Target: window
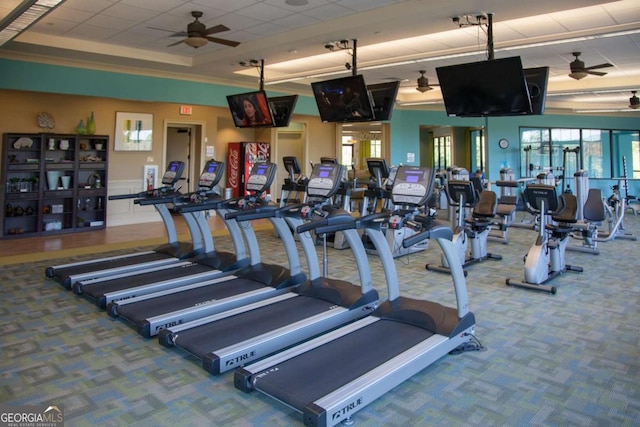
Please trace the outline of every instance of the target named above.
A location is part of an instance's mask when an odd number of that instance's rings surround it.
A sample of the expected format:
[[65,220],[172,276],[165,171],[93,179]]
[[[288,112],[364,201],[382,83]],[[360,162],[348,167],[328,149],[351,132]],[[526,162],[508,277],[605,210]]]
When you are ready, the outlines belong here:
[[590,178],[615,178],[622,177],[626,174],[627,178],[640,178],[640,132],[632,130],[582,129],[548,128],[520,128],[521,156],[521,177],[531,177],[536,175],[536,170],[543,169],[551,169],[554,174],[570,179],[574,172],[579,169],[586,169]]
[[446,170],[451,164],[452,155],[451,140],[451,136],[449,135],[444,136],[434,137],[434,151],[433,153],[434,163],[433,167],[437,170]]
[[375,157],[379,158],[382,157],[381,141],[378,139],[372,139],[370,142],[370,157]]
[[470,136],[472,151],[472,170],[476,170],[479,169],[485,171],[486,156],[485,145],[484,133],[482,129],[476,129],[470,131]]
[[582,157],[584,160],[584,168],[589,172],[589,176],[595,178],[603,178],[611,176],[610,162],[605,161],[605,154],[608,159],[610,157],[609,148],[609,131],[584,129],[582,132]]
[[521,177],[530,177],[534,175],[534,170],[549,166],[551,161],[549,156],[550,148],[550,130],[541,128],[521,128]]
[[638,131],[612,131],[612,160],[614,177],[640,178],[640,136]]
[[353,146],[352,144],[344,144],[343,142],[342,149],[341,164],[342,164],[349,167],[354,163],[354,159],[353,157],[354,153]]

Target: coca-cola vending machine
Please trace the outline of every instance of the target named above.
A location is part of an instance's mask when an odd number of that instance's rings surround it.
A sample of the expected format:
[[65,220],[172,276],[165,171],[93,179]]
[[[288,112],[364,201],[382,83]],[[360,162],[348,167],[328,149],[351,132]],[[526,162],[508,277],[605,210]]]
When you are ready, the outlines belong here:
[[231,197],[236,197],[249,194],[246,190],[246,182],[252,167],[257,163],[264,163],[270,161],[270,144],[259,142],[234,142],[228,144],[227,173],[227,188],[231,188]]

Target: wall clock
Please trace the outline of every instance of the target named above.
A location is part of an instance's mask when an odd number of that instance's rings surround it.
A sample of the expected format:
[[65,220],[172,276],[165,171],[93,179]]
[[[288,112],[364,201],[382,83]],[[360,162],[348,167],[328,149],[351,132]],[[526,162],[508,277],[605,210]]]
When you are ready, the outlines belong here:
[[509,142],[507,139],[503,138],[498,141],[498,144],[501,149],[505,149],[509,147]]

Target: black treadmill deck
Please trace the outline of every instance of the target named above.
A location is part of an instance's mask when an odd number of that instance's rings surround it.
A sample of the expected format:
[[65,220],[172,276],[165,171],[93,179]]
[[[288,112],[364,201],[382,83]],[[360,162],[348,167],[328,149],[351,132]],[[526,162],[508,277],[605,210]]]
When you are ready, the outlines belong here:
[[231,279],[207,285],[162,296],[148,299],[133,303],[118,306],[117,311],[119,316],[132,323],[138,325],[148,319],[157,316],[175,311],[197,306],[207,302],[218,300],[262,289],[266,286],[253,280],[237,277]]
[[270,369],[269,373],[256,380],[256,388],[302,412],[306,406],[372,370],[408,349],[434,335],[428,330],[400,322],[385,320],[379,320],[362,328],[277,365],[278,369]]
[[212,352],[288,325],[326,311],[334,307],[333,303],[309,297],[297,296],[292,298],[284,300],[236,315],[181,332],[177,334],[176,344],[201,359]]

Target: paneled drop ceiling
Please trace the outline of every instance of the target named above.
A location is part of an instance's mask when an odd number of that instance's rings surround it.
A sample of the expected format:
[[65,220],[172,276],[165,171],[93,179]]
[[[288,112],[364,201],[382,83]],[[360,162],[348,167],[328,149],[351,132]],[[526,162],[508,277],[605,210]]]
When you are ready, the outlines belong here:
[[[487,34],[484,26],[457,27],[450,18],[493,14],[493,38],[496,57],[521,56],[524,67],[550,66],[547,110],[619,110],[635,115],[640,111],[628,108],[631,90],[640,90],[640,1],[548,0],[451,0],[66,0],[57,8],[23,33],[0,48],[0,57],[41,61],[231,84],[257,89],[259,81],[257,68],[238,65],[253,59],[265,59],[265,90],[311,95],[310,81],[349,75],[346,63],[352,64],[351,50],[328,50],[325,45],[346,39],[351,47],[356,46],[357,69],[369,84],[392,80],[403,81],[397,101],[400,105],[425,103],[423,108],[443,108],[439,88],[422,93],[416,90],[416,81],[422,68],[432,84],[438,83],[434,67],[486,59]],[[191,11],[202,11],[200,21],[208,27],[222,24],[230,29],[211,36],[241,42],[236,48],[210,42],[196,49],[184,43],[168,46],[182,40],[171,35],[184,30],[193,19]],[[567,76],[574,51],[579,51],[586,66],[610,62],[614,66],[602,70],[608,74],[575,80]],[[0,5],[0,20],[21,1],[5,0]]]

